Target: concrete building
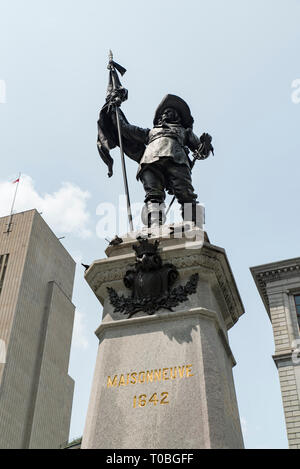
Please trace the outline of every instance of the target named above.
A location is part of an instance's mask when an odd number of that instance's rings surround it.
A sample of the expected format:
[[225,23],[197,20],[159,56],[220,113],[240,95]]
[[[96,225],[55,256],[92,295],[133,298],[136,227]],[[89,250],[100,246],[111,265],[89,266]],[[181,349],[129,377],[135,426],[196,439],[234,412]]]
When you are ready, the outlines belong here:
[[72,295],[75,267],[75,263],[63,246],[36,210],[31,210],[14,215],[10,224],[10,217],[0,218],[0,341],[1,347],[0,362],[0,448],[59,448],[62,443],[68,440],[74,383],[68,375],[69,358],[75,308],[72,302]]
[[300,353],[299,355],[300,343],[299,329],[300,323],[300,258],[297,258],[263,265],[251,268],[252,274],[261,297],[271,321],[273,329],[275,344],[275,352],[273,358],[278,370],[287,430],[289,445],[290,449],[300,449]]

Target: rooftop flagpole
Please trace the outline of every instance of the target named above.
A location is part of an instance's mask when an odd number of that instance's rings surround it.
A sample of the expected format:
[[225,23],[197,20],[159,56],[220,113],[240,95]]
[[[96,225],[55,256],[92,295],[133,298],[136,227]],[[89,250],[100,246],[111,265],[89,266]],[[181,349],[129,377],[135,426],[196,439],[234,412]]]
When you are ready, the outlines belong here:
[[13,212],[15,204],[17,194],[20,180],[21,176],[21,174],[20,172],[18,177],[14,182],[13,180],[13,184],[16,184],[16,188],[15,190],[12,204],[11,209],[9,221],[6,233],[9,233],[11,230],[12,220],[13,216]]
[[11,213],[10,213],[12,216],[13,212],[16,199],[16,197],[18,189],[21,176],[21,173],[19,173],[19,175],[17,179],[13,182],[13,184],[17,184],[16,189],[14,194],[13,203],[12,201]]

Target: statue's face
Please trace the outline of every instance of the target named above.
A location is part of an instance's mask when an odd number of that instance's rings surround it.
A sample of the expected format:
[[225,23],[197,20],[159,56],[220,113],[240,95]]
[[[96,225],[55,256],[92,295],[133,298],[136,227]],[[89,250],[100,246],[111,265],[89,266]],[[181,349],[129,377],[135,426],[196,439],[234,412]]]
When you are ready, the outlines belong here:
[[173,108],[165,108],[161,116],[161,120],[162,122],[175,123],[173,122],[179,123],[180,121],[180,117],[177,111]]

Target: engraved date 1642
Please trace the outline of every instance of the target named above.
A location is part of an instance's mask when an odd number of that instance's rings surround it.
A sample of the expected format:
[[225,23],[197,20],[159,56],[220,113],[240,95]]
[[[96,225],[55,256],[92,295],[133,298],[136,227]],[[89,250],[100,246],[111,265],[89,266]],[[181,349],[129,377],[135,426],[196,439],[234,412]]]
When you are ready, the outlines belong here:
[[161,405],[168,404],[169,404],[168,398],[170,393],[166,392],[162,392],[159,398],[157,394],[158,393],[153,393],[149,399],[148,399],[147,395],[143,394],[142,394],[138,396],[134,396],[133,401],[133,406],[134,408],[139,407],[144,407],[148,404],[151,404],[155,406],[159,404]]

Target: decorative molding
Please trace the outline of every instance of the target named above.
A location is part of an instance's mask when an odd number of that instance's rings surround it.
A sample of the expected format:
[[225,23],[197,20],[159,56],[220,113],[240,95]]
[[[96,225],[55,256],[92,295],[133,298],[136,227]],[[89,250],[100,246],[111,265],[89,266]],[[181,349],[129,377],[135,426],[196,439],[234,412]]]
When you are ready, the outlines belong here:
[[[225,267],[226,258],[222,251],[221,252],[204,247],[196,254],[185,255],[188,251],[184,250],[185,256],[182,251],[180,256],[174,257],[170,255],[172,251],[162,251],[162,256],[163,260],[172,260],[172,262],[179,270],[189,268],[199,268],[203,267],[211,271],[215,274],[231,317],[232,323],[235,323],[244,311],[239,296],[233,295],[232,286],[227,279],[229,270],[230,278],[232,275],[229,267]],[[97,265],[102,267],[100,273],[99,271],[91,278],[92,272],[89,272],[89,278],[87,278],[89,284],[96,295],[99,288],[107,283],[118,281],[123,282],[123,278],[128,267],[128,261],[132,260],[134,263],[134,256],[126,256],[122,259],[111,258],[103,264]],[[90,271],[94,268],[96,271],[96,265],[90,267]],[[116,269],[116,260],[119,266]],[[235,281],[232,276],[233,283]]]
[[272,357],[277,368],[278,368],[286,366],[293,366],[292,356],[293,352],[291,351],[292,352],[288,351],[290,352],[281,353],[273,355],[272,356]]
[[199,274],[197,273],[191,276],[185,286],[177,286],[163,296],[155,296],[148,298],[142,298],[124,297],[124,295],[118,295],[116,291],[111,287],[107,287],[111,304],[115,307],[115,312],[120,312],[128,315],[128,319],[138,312],[143,311],[149,315],[152,315],[160,309],[166,309],[173,312],[172,308],[177,306],[181,303],[188,300],[188,296],[196,292]]
[[[283,281],[287,279],[298,277],[300,278],[300,258],[293,260],[281,261],[277,263],[262,265],[263,266],[254,267],[250,269],[254,278],[256,284],[263,301],[268,312],[270,315],[270,305],[268,296],[267,291],[267,284],[278,281]],[[286,286],[284,286],[285,291],[286,293]]]
[[227,336],[225,334],[220,324],[219,319],[215,311],[211,311],[205,308],[194,308],[187,311],[185,310],[159,313],[157,312],[153,315],[147,316],[135,317],[131,318],[130,323],[126,319],[121,319],[112,321],[102,322],[95,333],[100,342],[103,340],[105,332],[110,329],[111,333],[110,336],[114,336],[113,332],[114,328],[116,331],[115,336],[119,336],[120,332],[120,327],[125,327],[130,324],[130,327],[142,324],[162,322],[173,320],[180,320],[193,317],[208,319],[214,323],[219,335],[226,352],[232,363],[232,367],[236,365],[236,362],[230,347]]

